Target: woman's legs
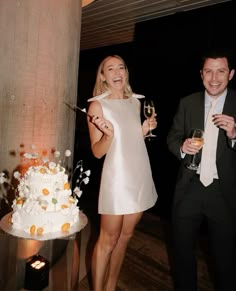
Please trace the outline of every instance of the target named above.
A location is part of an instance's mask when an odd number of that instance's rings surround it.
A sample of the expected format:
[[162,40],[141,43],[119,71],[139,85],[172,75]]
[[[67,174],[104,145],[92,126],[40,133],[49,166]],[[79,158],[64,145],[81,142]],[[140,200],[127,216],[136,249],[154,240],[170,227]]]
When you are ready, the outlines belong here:
[[106,281],[106,286],[105,290],[108,291],[115,291],[119,274],[125,255],[128,243],[133,235],[133,234],[135,227],[140,220],[142,216],[143,212],[139,213],[126,215],[123,216],[123,223],[121,231],[119,238],[111,255],[109,268],[108,271]]
[[101,215],[100,233],[93,252],[92,261],[92,268],[93,290],[96,291],[104,291],[105,277],[109,263],[111,254],[116,244],[121,231],[123,220],[123,215]]
[[[92,267],[93,289],[95,291],[105,291],[103,290],[111,291],[115,290],[117,281],[121,266],[123,262],[127,245],[132,235],[136,225],[142,217],[142,213],[136,213],[138,214],[120,215],[101,215],[101,219],[100,232],[99,237],[94,249],[92,259]],[[105,289],[105,279],[107,283]]]

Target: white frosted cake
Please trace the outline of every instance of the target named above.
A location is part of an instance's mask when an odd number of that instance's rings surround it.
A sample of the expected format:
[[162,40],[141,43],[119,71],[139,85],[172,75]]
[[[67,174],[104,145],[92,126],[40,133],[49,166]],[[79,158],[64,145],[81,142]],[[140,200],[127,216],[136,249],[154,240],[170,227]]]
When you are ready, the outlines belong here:
[[23,176],[24,177],[18,177],[19,183],[17,188],[18,194],[14,200],[12,206],[13,210],[11,218],[11,221],[13,229],[22,230],[32,235],[42,235],[47,233],[62,232],[68,232],[73,225],[79,221],[79,211],[77,198],[72,196],[72,192],[65,169],[61,165],[50,162],[43,165],[31,166]]

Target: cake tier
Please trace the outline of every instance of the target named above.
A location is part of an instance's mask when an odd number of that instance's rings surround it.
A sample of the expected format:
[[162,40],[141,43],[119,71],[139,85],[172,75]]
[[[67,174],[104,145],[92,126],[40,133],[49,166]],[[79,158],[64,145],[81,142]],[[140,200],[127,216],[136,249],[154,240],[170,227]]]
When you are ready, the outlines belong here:
[[12,220],[12,227],[15,229],[22,230],[28,233],[35,234],[33,233],[41,234],[62,231],[68,231],[79,219],[79,208],[74,205],[69,208],[56,212],[50,212],[44,211],[37,213],[30,213],[26,212],[24,208],[18,209],[14,212],[13,212],[11,220]]
[[38,166],[36,167],[30,167],[25,176],[21,179],[18,187],[19,197],[27,199],[28,197],[32,200],[37,200],[46,201],[50,203],[54,200],[54,201],[63,203],[68,200],[72,192],[69,185],[68,180],[68,175],[64,174],[64,169],[58,166],[51,169],[45,166]]
[[72,192],[68,180],[68,176],[65,172],[64,168],[52,162],[42,165],[29,167],[24,176],[19,178],[18,193],[17,198],[13,201],[12,226],[15,229],[24,231],[27,233],[41,235],[48,233],[52,233],[60,231],[67,232],[79,219],[79,209],[77,206],[78,200],[71,196]]

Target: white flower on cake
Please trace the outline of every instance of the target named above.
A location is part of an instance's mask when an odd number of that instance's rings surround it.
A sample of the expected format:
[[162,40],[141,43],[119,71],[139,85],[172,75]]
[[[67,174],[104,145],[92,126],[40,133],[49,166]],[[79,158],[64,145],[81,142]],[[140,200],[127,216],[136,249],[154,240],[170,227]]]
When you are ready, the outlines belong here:
[[[14,178],[18,180],[17,195],[12,204],[13,212],[11,218],[12,227],[15,229],[23,230],[32,235],[43,235],[44,233],[61,232],[68,232],[73,225],[79,220],[79,213],[78,198],[82,195],[81,185],[89,183],[90,170],[83,171],[83,164],[82,160],[78,162],[72,174],[71,180],[76,171],[79,171],[79,178],[75,181],[76,186],[73,192],[71,189],[69,178],[63,165],[60,160],[58,163],[46,159],[42,159],[40,164],[38,161],[39,157],[36,153],[31,154],[27,153],[24,157],[31,160],[37,160],[36,164],[29,167],[23,176],[18,172],[14,172]],[[6,177],[4,173],[0,173],[0,183],[2,188],[6,184],[10,185],[9,181]],[[60,157],[60,152],[55,150],[54,155],[55,159]],[[71,152],[68,150],[65,151],[65,157],[71,156]]]
[[76,181],[76,186],[73,191],[74,194],[79,198],[80,198],[82,194],[81,186],[84,182],[84,184],[88,184],[89,180],[89,175],[90,177],[91,172],[90,170],[84,171],[83,170],[83,162],[81,161],[80,160],[77,164],[75,169],[72,175],[73,176],[76,171],[79,170],[80,172],[78,179]]
[[71,155],[71,151],[70,150],[66,150],[65,152],[65,156],[68,157],[72,156]]
[[37,159],[39,157],[37,153],[25,153],[24,156],[25,158],[30,159]]
[[13,173],[14,178],[18,180],[20,179],[21,174],[17,171]]
[[0,173],[0,184],[2,184],[6,182],[7,182],[7,178],[5,177],[5,173]]
[[54,153],[54,157],[58,158],[59,156],[60,158],[60,152],[59,151],[55,151]]
[[7,174],[3,172],[1,173],[0,174],[0,202],[3,199],[7,205],[8,204],[9,204],[7,197],[8,192],[9,188],[12,189],[13,189],[12,184],[11,186],[10,179],[5,175]]

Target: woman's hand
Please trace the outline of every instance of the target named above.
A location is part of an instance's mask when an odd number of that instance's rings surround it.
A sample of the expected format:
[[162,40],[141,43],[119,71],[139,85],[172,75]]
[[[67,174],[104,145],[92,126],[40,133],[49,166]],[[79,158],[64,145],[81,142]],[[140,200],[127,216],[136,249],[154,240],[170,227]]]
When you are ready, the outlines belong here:
[[114,131],[112,123],[111,123],[107,120],[101,117],[97,116],[93,115],[95,116],[92,116],[91,120],[90,120],[100,131],[108,136],[113,136],[113,133]]
[[150,131],[148,130],[152,130],[156,128],[157,126],[156,113],[154,117],[148,118],[145,120],[144,121],[142,127],[143,134],[144,136]]

